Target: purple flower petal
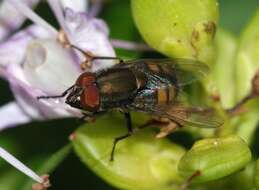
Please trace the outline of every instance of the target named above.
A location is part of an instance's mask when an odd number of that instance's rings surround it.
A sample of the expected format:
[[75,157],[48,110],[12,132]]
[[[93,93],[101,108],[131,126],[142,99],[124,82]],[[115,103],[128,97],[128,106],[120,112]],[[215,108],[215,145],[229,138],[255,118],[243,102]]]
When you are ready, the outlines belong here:
[[100,13],[103,6],[103,2],[104,4],[103,0],[95,0],[92,5],[88,13],[88,16],[91,17],[95,17]]
[[[65,14],[65,19],[68,30],[68,37],[70,42],[83,50],[88,51],[92,53],[97,56],[109,56],[114,57],[115,53],[113,48],[109,41],[108,36],[109,31],[107,26],[102,20],[94,18],[90,18],[85,15],[87,14],[81,13],[76,13],[70,9],[66,9]],[[105,61],[96,61],[93,65],[92,70],[94,71],[108,67],[109,67],[115,63],[112,61],[103,60]]]
[[[14,7],[7,1],[2,1],[0,7],[0,40],[2,40],[12,32],[18,28],[22,25],[26,18],[22,14],[17,11],[15,7]],[[30,7],[34,7],[40,1],[38,0],[23,0],[24,3]]]
[[146,44],[142,43],[140,43],[129,41],[122,40],[116,39],[112,39],[111,41],[112,45],[116,48],[119,48],[127,50],[138,51],[154,51],[154,49],[153,49]]
[[20,124],[24,124],[30,122],[31,120],[31,119],[20,107],[16,102],[11,102],[5,105],[0,108],[0,121],[1,119],[0,126],[0,131],[10,127],[13,127]]
[[[48,95],[55,95],[60,94],[70,85],[74,82],[74,78],[78,76],[79,72],[74,64],[69,61],[69,57],[63,54],[67,53],[68,55],[66,48],[64,52],[60,53],[62,47],[58,48],[58,46],[50,47],[42,42],[32,42],[37,43],[38,47],[28,51],[30,55],[29,54],[27,59],[32,59],[26,61],[23,67],[16,64],[12,64],[8,65],[6,72],[8,77],[7,78],[10,83],[11,88],[17,101],[20,106],[31,118],[39,120],[66,117],[81,117],[81,112],[65,104],[64,99],[56,100],[37,100],[37,96]],[[38,57],[40,61],[40,66],[38,61],[33,62],[33,60]],[[42,46],[44,55],[37,55],[42,53]],[[58,43],[52,40],[51,43]],[[52,58],[54,54],[56,57]],[[68,84],[64,83],[68,81]],[[53,49],[49,48],[52,47]],[[29,62],[32,61],[33,63]]]
[[[59,95],[74,83],[79,74],[82,72],[79,68],[79,63],[85,59],[79,52],[75,57],[75,51],[70,49],[63,48],[55,39],[56,31],[21,2],[16,0],[9,0],[14,3],[17,2],[17,8],[32,19],[37,25],[32,26],[16,34],[0,45],[0,55],[2,59],[0,61],[0,76],[4,76],[9,82],[12,90],[19,106],[24,113],[31,119],[35,119],[40,120],[65,117],[79,117],[82,115],[80,110],[72,108],[64,102],[66,98],[42,100],[37,100],[38,96],[47,95]],[[81,13],[75,12],[71,9],[66,9],[65,14],[65,18],[62,22],[62,14],[59,13],[60,19],[67,31],[67,35],[71,43],[84,50],[100,56],[115,56],[115,53],[108,39],[108,29],[105,23],[101,20],[87,17],[85,13]],[[113,61],[96,61],[93,65],[93,71],[113,65]],[[54,0],[49,2],[55,12],[60,5]],[[44,29],[38,26],[44,26]]]
[[18,0],[8,0],[9,3],[19,12],[24,16],[25,16],[37,25],[41,26],[43,27],[54,35],[57,35],[58,33],[56,29],[51,25],[34,12],[31,8],[24,3],[24,1]]
[[12,36],[6,41],[0,44],[0,58],[1,56],[0,62],[0,66],[3,67],[7,66],[7,65],[12,63],[17,64],[22,64],[25,58],[26,47],[31,40],[38,38],[47,38],[51,36],[51,34],[43,28],[39,26],[33,25],[29,27],[19,32],[18,32]]
[[66,0],[47,0],[49,5],[53,11],[59,23],[59,24],[63,30],[67,33],[67,28],[64,16],[64,10],[68,8],[76,12],[82,12],[86,11],[86,9],[88,1],[84,0],[72,0],[74,1]]

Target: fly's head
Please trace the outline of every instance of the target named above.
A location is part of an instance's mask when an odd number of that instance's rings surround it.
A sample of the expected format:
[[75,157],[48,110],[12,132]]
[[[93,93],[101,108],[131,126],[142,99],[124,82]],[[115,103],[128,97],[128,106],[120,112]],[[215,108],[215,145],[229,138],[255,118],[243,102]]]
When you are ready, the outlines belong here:
[[85,110],[91,112],[97,112],[100,106],[100,97],[99,90],[96,83],[96,75],[93,73],[87,72],[85,72],[80,75],[70,93],[69,94],[66,99],[66,103],[72,107]]

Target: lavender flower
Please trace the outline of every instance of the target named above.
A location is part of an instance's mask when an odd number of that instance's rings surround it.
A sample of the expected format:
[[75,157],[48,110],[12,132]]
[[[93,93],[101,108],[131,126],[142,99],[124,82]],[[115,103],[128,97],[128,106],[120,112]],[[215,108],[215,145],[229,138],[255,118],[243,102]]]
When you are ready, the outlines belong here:
[[[32,11],[31,7],[35,6],[39,1],[37,0],[5,0],[0,8],[10,12],[16,12],[12,17],[8,17],[4,14],[0,16],[6,23],[10,23],[11,28],[4,25],[0,25],[0,52],[0,76],[8,81],[15,98],[15,101],[8,103],[0,108],[0,131],[33,120],[41,120],[66,117],[81,117],[80,111],[71,107],[64,103],[64,99],[52,100],[37,100],[37,96],[59,95],[73,84],[78,76],[82,71],[79,64],[84,61],[85,57],[81,54],[72,49],[65,48],[57,39],[60,33],[54,28]],[[47,0],[68,40],[72,44],[95,55],[106,56],[115,56],[115,53],[108,39],[109,30],[104,21],[94,18],[101,8],[101,1],[96,1],[96,5],[86,14],[87,0]],[[29,168],[27,167],[0,146],[0,156],[19,170],[38,182],[34,187],[46,189],[49,185],[48,179],[39,176]],[[138,46],[138,44],[115,40],[119,48],[136,49],[150,50],[144,45]],[[96,71],[112,65],[113,61],[107,61],[95,60],[90,71]],[[33,23],[33,24],[13,34],[11,33],[20,27],[27,16]],[[8,115],[12,115],[11,119]]]
[[[9,7],[16,8],[18,12],[22,13],[34,22],[34,24],[14,34],[0,44],[0,76],[8,80],[16,100],[15,102],[11,102],[0,108],[0,117],[1,119],[0,130],[22,123],[30,122],[32,119],[39,120],[50,119],[64,117],[81,117],[81,112],[66,105],[62,99],[58,100],[37,100],[36,97],[43,95],[55,95],[60,94],[74,83],[76,79],[81,72],[79,65],[85,59],[80,53],[73,50],[65,48],[57,41],[58,31],[37,15],[27,6],[28,2],[15,0],[10,0],[3,3],[9,3]],[[86,1],[82,0],[70,1],[49,0],[48,2],[57,18],[62,29],[65,33],[70,43],[86,51],[89,51],[96,55],[109,56],[115,56],[114,51],[108,39],[108,29],[106,25],[102,20],[87,16],[84,11],[87,6]],[[91,70],[95,71],[105,67],[111,66],[114,62],[102,61],[99,60],[93,63]],[[11,111],[14,115],[15,120],[11,120],[5,116]],[[24,17],[20,18],[24,21]]]
[[[16,100],[5,105],[0,108],[0,130],[20,124],[29,122],[33,119],[40,120],[64,117],[81,116],[80,111],[70,107],[61,100],[37,100],[36,96],[47,95],[60,94],[70,86],[72,85],[81,72],[80,65],[84,58],[73,50],[65,48],[57,41],[58,35],[58,31],[37,15],[29,8],[38,3],[38,0],[29,0],[25,1],[15,0],[5,0],[0,8],[2,14],[7,11],[11,13],[16,12],[12,17],[8,17],[4,14],[0,16],[6,25],[0,25],[0,40],[2,39],[0,46],[0,76],[8,81],[13,92]],[[89,16],[84,12],[87,6],[87,1],[83,0],[68,1],[50,0],[48,2],[58,20],[62,30],[64,31],[70,43],[86,51],[89,51],[96,55],[111,56],[115,55],[114,51],[108,39],[108,29],[105,23],[98,19]],[[19,161],[9,153],[0,147],[0,156],[15,167],[44,186],[45,181],[39,176]],[[21,26],[27,16],[34,24],[6,38],[12,32]],[[106,62],[99,61],[93,63],[92,72],[113,64],[113,62]],[[12,114],[12,118],[8,117]]]

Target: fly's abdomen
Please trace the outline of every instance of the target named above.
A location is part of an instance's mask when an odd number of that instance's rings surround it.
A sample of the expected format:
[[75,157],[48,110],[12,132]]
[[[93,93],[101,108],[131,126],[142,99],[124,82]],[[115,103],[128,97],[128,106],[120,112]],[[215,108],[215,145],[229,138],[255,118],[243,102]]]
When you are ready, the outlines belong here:
[[164,88],[161,88],[157,89],[155,93],[156,93],[157,103],[160,104],[167,104],[172,103],[175,99],[177,95],[177,89],[174,85],[170,85]]
[[137,94],[133,101],[132,106],[139,109],[148,109],[150,106],[150,108],[155,105],[159,105],[172,104],[175,100],[177,96],[177,89],[175,86],[171,85],[163,87],[152,89],[145,89],[137,93]]

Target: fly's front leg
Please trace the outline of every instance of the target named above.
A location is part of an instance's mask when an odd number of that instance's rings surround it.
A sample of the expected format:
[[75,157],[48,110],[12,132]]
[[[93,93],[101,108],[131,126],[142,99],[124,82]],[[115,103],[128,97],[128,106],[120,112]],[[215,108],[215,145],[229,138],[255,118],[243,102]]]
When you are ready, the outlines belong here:
[[113,161],[114,159],[114,155],[116,146],[118,142],[124,139],[125,139],[133,134],[133,130],[132,125],[131,117],[129,112],[125,112],[124,115],[125,115],[127,130],[128,130],[126,134],[122,136],[118,137],[114,139],[113,145],[110,157],[110,161]]
[[87,113],[82,113],[83,116],[79,119],[82,121],[91,122],[95,122],[96,120],[95,116],[93,115],[85,114]]

